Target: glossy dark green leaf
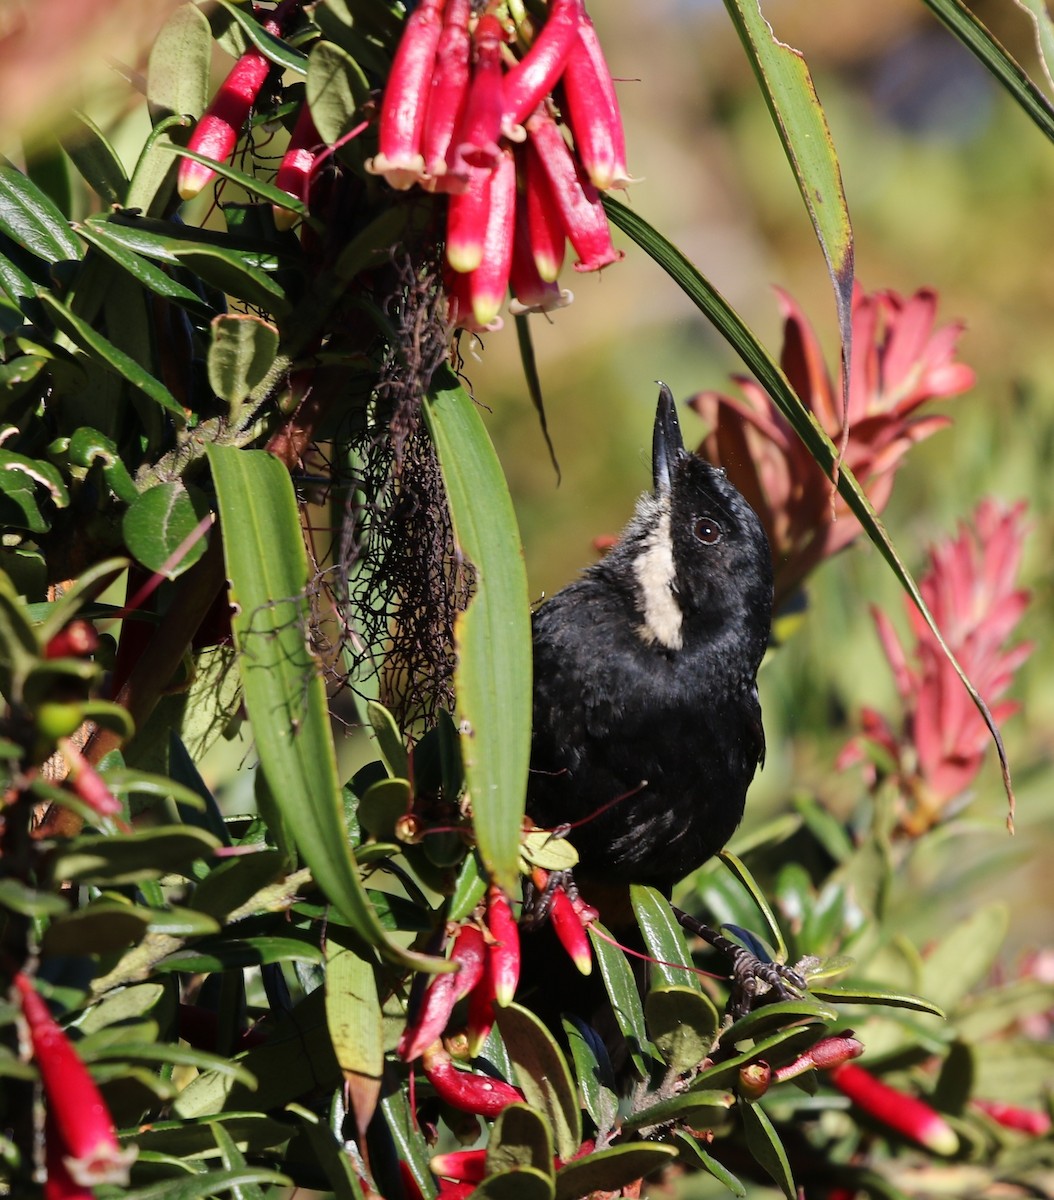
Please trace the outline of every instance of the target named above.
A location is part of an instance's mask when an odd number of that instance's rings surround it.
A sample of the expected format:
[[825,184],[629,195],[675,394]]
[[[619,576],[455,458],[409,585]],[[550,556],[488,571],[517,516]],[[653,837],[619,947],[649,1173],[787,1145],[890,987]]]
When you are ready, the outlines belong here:
[[922,0],[947,27],[979,60],[1010,94],[1021,109],[1049,139],[1054,140],[1054,105],[1035,84],[1020,65],[962,0]]
[[329,145],[335,144],[350,128],[353,119],[369,98],[370,90],[369,83],[359,64],[346,52],[331,42],[319,41],[312,49],[307,66],[307,99],[315,126],[322,140]]
[[925,998],[907,993],[893,992],[876,987],[860,986],[828,986],[810,983],[809,994],[816,999],[834,1004],[872,1005],[886,1007],[902,1008],[945,1018],[944,1010]]
[[240,855],[220,863],[201,880],[195,888],[191,901],[196,910],[219,918],[226,916],[242,906],[262,889],[279,878],[283,868],[284,856],[277,850],[263,849],[255,853]]
[[[605,210],[616,226],[624,231],[661,267],[729,342],[777,405],[818,465],[829,478],[836,477],[837,489],[922,616],[984,720],[997,748],[1012,821],[1014,800],[1009,766],[1001,736],[988,708],[948,646],[912,576],[896,550],[866,494],[818,422],[793,391],[785,375],[737,313],[677,248],[625,205],[606,195],[603,199]],[[931,4],[951,7],[956,0],[925,0]]]
[[214,1150],[215,1142],[210,1126],[222,1122],[237,1143],[245,1147],[245,1152],[257,1156],[282,1148],[295,1132],[295,1126],[287,1121],[280,1121],[256,1112],[217,1112],[210,1113],[208,1122],[195,1119],[187,1121],[170,1119],[154,1121],[147,1127],[136,1131],[134,1139],[142,1154],[152,1154],[187,1160],[204,1159]]
[[551,1175],[532,1167],[522,1167],[515,1170],[489,1176],[479,1183],[472,1194],[480,1200],[553,1200],[554,1192],[554,1183]]
[[430,1150],[420,1129],[414,1112],[410,1109],[406,1089],[393,1086],[381,1099],[380,1107],[400,1161],[406,1163],[415,1183],[425,1198],[436,1197],[435,1179],[430,1169]]
[[178,251],[176,256],[180,263],[198,275],[209,284],[229,295],[261,308],[279,318],[290,312],[291,303],[283,288],[272,275],[252,264],[247,256],[222,248],[203,246]]
[[619,1027],[626,1039],[630,1055],[641,1076],[647,1078],[650,1072],[648,1061],[651,1055],[643,1009],[635,980],[621,948],[613,944],[607,931],[598,923],[592,923],[588,930],[596,961],[599,967]]
[[623,1132],[661,1127],[673,1122],[683,1121],[695,1128],[706,1128],[724,1123],[728,1112],[736,1102],[732,1092],[694,1087],[688,1090],[634,1112],[622,1121]]
[[454,891],[450,899],[449,916],[450,921],[459,922],[471,913],[482,899],[486,891],[487,883],[485,875],[481,872],[478,857],[471,852],[466,858],[459,871]]
[[202,115],[210,97],[210,71],[212,52],[212,37],[207,18],[197,5],[185,2],[175,9],[157,34],[151,47],[147,73],[147,96],[155,121],[171,116],[187,115],[197,118]]
[[208,157],[168,142],[161,147],[165,152],[198,162],[212,169],[216,174],[237,184],[250,194],[257,196],[268,203],[289,209],[301,216],[307,217],[306,206],[287,192],[272,184],[241,171],[224,162],[218,162]]
[[790,1200],[796,1200],[797,1193],[786,1152],[769,1118],[760,1105],[741,1103],[739,1108],[748,1149],[758,1163]]
[[86,182],[107,206],[123,203],[129,182],[121,159],[101,129],[86,113],[77,112],[73,114],[73,124],[63,138],[63,145],[72,162]]
[[461,732],[466,793],[471,804],[479,853],[492,879],[510,895],[518,885],[519,842],[525,806],[532,694],[530,608],[522,546],[506,480],[476,406],[447,367],[436,373],[423,413],[436,446],[459,550],[473,566],[473,594],[467,610],[457,618],[454,635],[458,659],[455,671],[456,719]]
[[326,979],[325,986],[327,1023],[334,1051],[344,1077],[345,1087],[360,1136],[364,1137],[379,1100],[384,1062],[383,1026],[378,987],[373,964],[363,951],[342,946],[331,936],[325,942]]
[[38,290],[38,297],[58,327],[94,360],[125,379],[181,422],[185,421],[184,409],[164,385],[130,356],[76,315],[65,305],[49,293]]
[[15,503],[21,513],[24,527],[35,533],[45,533],[50,527],[50,515],[40,506],[48,501],[57,508],[67,507],[70,496],[62,476],[51,463],[27,457],[0,446],[0,493]]
[[105,218],[96,216],[87,219],[82,225],[91,230],[137,254],[173,266],[178,266],[183,253],[198,250],[223,251],[233,256],[238,262],[262,272],[272,272],[293,264],[290,260],[251,240],[215,230],[195,228],[122,211]]
[[158,266],[127,248],[121,241],[110,234],[112,226],[103,224],[91,224],[86,222],[76,227],[79,235],[105,255],[151,292],[171,300],[195,315],[207,319],[211,318],[212,310],[197,294],[174,279]]
[[124,1190],[121,1200],[209,1200],[218,1195],[229,1194],[236,1197],[241,1189],[255,1185],[266,1185],[289,1188],[293,1186],[292,1180],[276,1171],[255,1167],[247,1167],[242,1169],[212,1170],[183,1179],[172,1179],[138,1188]]
[[202,831],[184,827],[166,827],[162,826],[125,834],[83,836],[57,850],[51,864],[51,873],[56,880],[103,884],[124,884],[159,878],[168,873],[188,874],[195,861],[210,857],[217,844],[216,840]]
[[69,260],[80,260],[84,255],[78,240],[71,231],[67,221],[53,201],[24,174],[6,159],[0,158],[0,229],[18,245],[48,264]]
[[567,1062],[552,1035],[536,1015],[516,1004],[496,1009],[497,1024],[516,1073],[516,1080],[530,1105],[544,1113],[551,1124],[557,1156],[569,1159],[579,1147],[582,1137],[581,1113],[577,1096]]
[[208,544],[209,534],[207,530],[198,530],[202,521],[209,513],[208,500],[200,490],[188,487],[177,481],[156,484],[142,493],[125,513],[122,522],[122,531],[127,549],[145,567],[170,579],[175,579],[201,558]]
[[161,961],[154,969],[161,972],[219,972],[281,962],[307,962],[318,963],[323,961],[322,950],[310,941],[301,938],[272,936],[268,937],[225,938],[206,939],[191,947],[174,952]]
[[338,1140],[330,1126],[316,1114],[299,1108],[294,1110],[301,1123],[301,1128],[309,1143],[311,1152],[317,1164],[322,1171],[333,1193],[334,1200],[364,1200],[362,1187],[354,1169],[351,1157],[347,1152],[343,1140]]
[[617,1192],[652,1172],[670,1164],[678,1155],[675,1147],[659,1143],[625,1143],[618,1146],[594,1152],[561,1167],[556,1174],[556,1200],[573,1200],[597,1192]]
[[230,2],[230,0],[218,0],[223,8],[227,10],[246,35],[250,43],[263,53],[269,60],[285,69],[300,75],[306,74],[307,66],[307,56],[285,41],[267,30],[247,12],[245,6]]
[[550,1126],[539,1111],[525,1104],[513,1104],[501,1112],[492,1126],[487,1145],[485,1175],[489,1176],[526,1167],[530,1167],[550,1177],[553,1173],[554,1148]]
[[839,1017],[835,1010],[810,997],[797,1000],[779,1001],[760,1007],[740,1018],[722,1032],[721,1040],[723,1045],[730,1046],[766,1037],[772,1032],[802,1022],[816,1022],[835,1023]]
[[391,776],[403,779],[409,779],[410,775],[409,757],[403,735],[391,713],[382,705],[374,701],[369,701],[366,706],[367,715],[382,758]]
[[630,891],[631,901],[648,953],[654,961],[651,970],[652,981],[671,986],[686,986],[701,992],[699,979],[692,965],[692,958],[684,932],[672,910],[669,901],[653,888],[642,885],[632,885]]
[[375,783],[368,788],[358,807],[360,825],[373,837],[387,841],[394,841],[397,820],[409,811],[411,800],[411,786],[407,779],[384,779]]
[[749,893],[756,907],[764,918],[770,941],[775,948],[779,959],[784,962],[787,957],[787,948],[777,921],[764,893],[742,861],[730,851],[724,850],[719,855],[720,860]]
[[679,1074],[697,1068],[711,1052],[719,1023],[719,1018],[713,1003],[699,991],[683,985],[670,985],[650,989],[645,997],[645,1014],[648,1030],[652,1041],[671,1070]]
[[292,826],[298,846],[318,885],[355,930],[390,960],[422,970],[449,970],[446,961],[408,951],[388,938],[365,894],[344,825],[343,806],[321,668],[305,636],[309,615],[306,591],[308,568],[295,496],[288,473],[277,459],[267,453],[212,446],[207,450],[218,495],[231,600],[237,607],[233,622],[246,701],[262,764],[274,796]]
[[743,1184],[705,1149],[699,1140],[683,1132],[677,1132],[674,1136],[682,1152],[681,1157],[690,1163],[698,1164],[724,1186],[733,1195],[741,1199],[747,1197],[747,1191]]
[[211,325],[211,337],[207,360],[209,382],[215,394],[234,406],[242,404],[269,373],[277,356],[279,339],[278,330],[271,324],[251,314],[224,314],[214,318]]

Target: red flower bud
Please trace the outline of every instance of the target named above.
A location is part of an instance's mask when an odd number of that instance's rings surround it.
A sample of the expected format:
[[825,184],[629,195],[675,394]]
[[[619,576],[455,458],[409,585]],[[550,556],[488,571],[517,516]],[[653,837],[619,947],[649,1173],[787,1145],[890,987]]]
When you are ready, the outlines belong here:
[[505,1006],[512,1002],[518,982],[520,967],[520,951],[518,926],[508,899],[497,885],[492,884],[488,891],[487,923],[494,942],[489,948],[489,962],[493,974],[495,999],[498,1005]]
[[492,957],[489,946],[483,976],[469,996],[467,1027],[467,1048],[469,1057],[476,1057],[480,1052],[492,1028],[495,1018],[495,989]]
[[422,138],[429,90],[442,28],[441,20],[444,0],[423,0],[408,18],[393,61],[382,103],[379,128],[378,154],[366,163],[367,171],[384,176],[392,187],[405,191],[424,176],[424,159],[421,152]]
[[67,1149],[49,1112],[45,1121],[45,1160],[46,1178],[44,1184],[44,1200],[94,1200],[95,1193],[92,1187],[79,1184],[74,1180],[66,1165]]
[[486,953],[486,948],[482,932],[471,923],[460,927],[451,950],[450,959],[460,964],[456,972],[434,976],[428,985],[417,1019],[413,1025],[406,1028],[398,1045],[399,1056],[407,1062],[416,1058],[441,1035],[457,1002],[476,987],[483,975]]
[[473,271],[481,264],[490,208],[490,197],[493,172],[473,167],[469,173],[468,186],[463,192],[451,194],[448,205],[446,258],[454,271],[466,274]]
[[949,1155],[955,1154],[960,1143],[956,1133],[938,1113],[916,1097],[893,1088],[876,1078],[863,1068],[851,1063],[844,1063],[828,1072],[831,1083],[861,1109],[880,1123],[916,1141],[936,1154]]
[[993,1101],[975,1100],[972,1103],[975,1108],[984,1113],[1001,1126],[1034,1136],[1045,1136],[1051,1131],[1052,1123],[1050,1115],[1044,1111],[1024,1108]]
[[578,969],[584,975],[590,974],[592,967],[592,954],[591,945],[583,923],[572,902],[563,888],[557,887],[552,894],[550,917],[556,935]]
[[470,289],[471,275],[454,271],[447,266],[444,272],[444,288],[448,301],[447,318],[452,327],[466,329],[473,333],[496,332],[504,326],[500,316],[484,327],[477,324],[474,317]]
[[21,997],[22,1013],[28,1028],[34,1060],[39,1070],[48,1110],[64,1152],[64,1164],[74,1183],[87,1188],[102,1182],[127,1183],[129,1166],[137,1154],[134,1147],[122,1149],[117,1140],[113,1122],[102,1096],[83,1063],[28,978],[20,971],[13,979]]
[[501,152],[497,165],[492,173],[489,192],[489,206],[483,244],[482,260],[469,277],[469,290],[474,320],[478,326],[486,327],[497,318],[508,287],[513,251],[516,205],[516,170],[512,150],[506,146]]
[[[539,272],[531,243],[526,194],[518,193],[517,200],[512,260],[510,270],[509,283],[513,298],[509,306],[510,312],[516,315],[532,312],[544,312],[565,306],[573,300],[572,292],[559,287],[555,280],[546,281]],[[561,230],[561,246],[563,235]]]
[[554,199],[544,166],[533,143],[528,141],[525,147],[525,170],[524,175],[527,224],[531,250],[538,273],[543,281],[554,282],[557,278],[564,259],[567,236],[561,213]]
[[97,814],[101,816],[114,816],[122,812],[121,802],[114,796],[94,767],[84,756],[76,745],[69,738],[61,738],[58,744],[58,748],[66,762],[69,770],[67,781],[77,796]]
[[423,1067],[425,1074],[442,1100],[458,1110],[493,1118],[511,1104],[524,1101],[523,1093],[506,1082],[486,1076],[459,1070],[440,1042],[436,1042],[423,1053]]
[[446,174],[454,132],[462,120],[468,95],[471,39],[468,29],[472,0],[447,0],[447,8],[437,50],[435,67],[431,81],[422,136],[422,155],[426,174],[434,177]]
[[593,185],[599,189],[624,188],[631,179],[626,168],[625,137],[615,89],[591,19],[584,13],[578,27],[578,36],[569,53],[563,79],[568,122],[573,132],[576,152]]
[[[506,74],[504,81],[504,113],[501,127],[507,137],[513,137],[522,123],[552,90],[564,70],[569,54],[577,39],[579,24],[585,15],[582,0],[552,0],[544,27],[536,36],[523,59]],[[514,140],[522,140],[522,129]]]
[[[275,179],[276,186],[304,203],[308,201],[312,170],[322,146],[321,140],[314,123],[309,106],[305,101],[301,107],[287,150],[281,161]],[[299,217],[289,209],[275,205],[273,211],[275,226],[281,230],[290,228]]]
[[830,1069],[861,1055],[864,1050],[863,1044],[849,1034],[822,1039],[792,1063],[777,1069],[775,1076],[778,1082],[783,1082],[815,1069]]
[[72,621],[50,639],[44,649],[45,658],[52,659],[66,657],[85,658],[91,655],[99,646],[99,637],[95,628],[89,621],[79,619]]
[[551,187],[553,199],[560,212],[568,236],[579,256],[575,269],[583,272],[597,270],[624,257],[623,252],[614,250],[606,216],[596,188],[582,174],[552,117],[540,107],[527,121],[528,135],[537,150]]
[[[225,162],[234,151],[240,131],[260,93],[271,69],[271,62],[259,51],[253,48],[241,56],[222,84],[193,131],[188,143],[189,149],[216,162]],[[214,177],[216,172],[203,164],[184,158],[180,163],[177,178],[177,190],[183,200],[193,199]],[[268,21],[263,26],[270,33],[277,34],[281,31],[275,22]]]
[[430,1168],[436,1176],[456,1181],[475,1183],[480,1182],[485,1176],[486,1149],[473,1149],[434,1155],[430,1161]]
[[504,30],[497,18],[485,13],[478,21],[473,37],[474,65],[463,116],[455,135],[451,170],[456,174],[466,174],[466,168],[493,169],[498,162],[500,152],[498,144],[504,101],[502,78],[503,71],[502,50],[505,40]]

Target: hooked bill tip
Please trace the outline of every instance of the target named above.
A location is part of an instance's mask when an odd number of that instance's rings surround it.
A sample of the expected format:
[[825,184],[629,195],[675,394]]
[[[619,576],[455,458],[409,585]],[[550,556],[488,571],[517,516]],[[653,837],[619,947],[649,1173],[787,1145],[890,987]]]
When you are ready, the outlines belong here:
[[653,479],[655,494],[662,495],[670,490],[672,468],[677,456],[684,448],[673,394],[666,384],[659,381],[660,390],[653,433]]

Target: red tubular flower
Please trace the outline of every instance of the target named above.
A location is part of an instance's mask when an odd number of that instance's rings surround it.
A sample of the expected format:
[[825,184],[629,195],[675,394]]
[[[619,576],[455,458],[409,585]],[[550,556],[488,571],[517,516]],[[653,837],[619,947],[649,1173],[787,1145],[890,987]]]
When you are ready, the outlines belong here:
[[46,1177],[44,1185],[44,1200],[94,1200],[95,1194],[93,1187],[78,1184],[71,1175],[65,1161],[68,1151],[49,1112],[45,1121],[45,1161]]
[[974,1108],[984,1113],[1001,1126],[1033,1136],[1044,1136],[1050,1133],[1052,1126],[1050,1114],[1041,1110],[1028,1109],[993,1101],[975,1100],[971,1102]]
[[474,1058],[479,1054],[491,1031],[495,1018],[495,988],[492,958],[489,948],[482,978],[470,994],[469,999],[466,1035],[468,1056]]
[[523,151],[525,206],[529,242],[537,271],[543,282],[555,282],[564,260],[567,236],[561,213],[555,202],[544,166],[533,143],[528,140]]
[[469,277],[469,292],[474,320],[478,326],[486,327],[497,318],[508,287],[513,251],[516,205],[516,169],[511,147],[502,150],[490,181],[488,210],[481,262]]
[[121,802],[114,796],[102,778],[76,745],[69,738],[61,738],[57,746],[68,766],[68,774],[67,781],[76,795],[97,814],[101,816],[115,816],[122,812]]
[[488,891],[487,923],[494,942],[490,947],[489,960],[493,975],[495,999],[498,1005],[505,1006],[512,1002],[518,982],[520,967],[519,929],[508,899],[497,885],[491,884]]
[[486,955],[486,946],[482,933],[475,925],[467,924],[460,927],[453,944],[450,959],[460,965],[458,971],[434,976],[427,988],[416,1022],[405,1029],[398,1045],[399,1056],[405,1061],[413,1061],[441,1035],[457,1002],[476,987],[483,975]]
[[468,186],[465,191],[450,195],[447,222],[447,261],[454,271],[466,274],[475,270],[482,262],[488,223],[493,172],[478,168],[470,170]]
[[505,34],[499,20],[491,14],[485,14],[479,20],[473,35],[474,65],[463,115],[455,134],[450,172],[465,176],[470,168],[490,170],[497,166],[501,152],[498,144],[504,103],[502,79],[503,69],[502,49],[505,42]]
[[[549,915],[555,935],[582,975],[590,975],[592,968],[592,949],[585,927],[588,922],[583,920],[566,891],[558,886],[552,891]],[[540,872],[542,879],[535,878],[536,885],[544,890],[546,883],[545,872]]]
[[436,1042],[423,1053],[423,1067],[425,1074],[442,1100],[458,1110],[491,1118],[495,1117],[512,1103],[522,1102],[524,1098],[521,1092],[504,1081],[486,1076],[459,1070],[440,1042]]
[[579,27],[585,16],[582,0],[552,0],[544,27],[534,39],[524,58],[506,74],[504,81],[504,111],[501,127],[507,137],[522,141],[522,123],[549,94],[563,73],[568,57],[577,38]]
[[471,11],[471,0],[447,0],[447,8],[437,49],[435,67],[431,81],[422,136],[422,155],[425,174],[433,178],[446,175],[454,132],[462,121],[468,94],[471,39],[468,28]]
[[[301,107],[287,150],[282,159],[275,178],[276,186],[304,203],[308,201],[312,170],[322,144],[311,114],[309,105],[305,102]],[[298,218],[297,214],[286,208],[275,205],[273,211],[275,226],[281,230],[290,228]]]
[[404,191],[424,178],[425,166],[421,148],[428,96],[442,29],[443,0],[423,0],[409,16],[393,61],[382,103],[379,128],[378,154],[366,163],[367,171],[384,176],[393,188]]
[[[240,131],[260,93],[271,69],[271,62],[260,51],[253,49],[243,54],[222,84],[192,133],[187,148],[216,162],[225,162],[234,151]],[[203,164],[189,159],[181,159],[177,177],[177,190],[183,200],[192,200],[215,176],[215,171]],[[262,26],[273,35],[281,31],[275,22],[268,21]]]
[[434,1155],[430,1161],[430,1168],[436,1176],[460,1182],[479,1183],[485,1176],[486,1149],[473,1149]]
[[553,200],[561,215],[562,223],[579,258],[574,268],[582,272],[596,270],[623,259],[623,253],[614,249],[606,216],[597,190],[582,174],[552,117],[540,107],[527,121],[528,136],[534,145],[550,185]]
[[857,1039],[848,1035],[832,1036],[821,1040],[792,1063],[777,1069],[774,1073],[777,1082],[784,1082],[814,1069],[831,1069],[859,1056],[863,1053],[864,1047]]
[[565,306],[573,300],[572,292],[560,288],[556,282],[544,280],[538,269],[531,243],[525,194],[520,194],[517,198],[516,216],[512,260],[509,281],[513,299],[508,307],[514,315],[548,311]]
[[916,1097],[893,1088],[876,1078],[863,1068],[851,1063],[844,1063],[829,1072],[828,1077],[833,1085],[861,1109],[881,1124],[917,1142],[936,1154],[953,1155],[958,1150],[959,1140],[955,1132],[937,1112]]
[[446,266],[444,270],[444,289],[447,299],[447,319],[451,327],[465,329],[475,334],[499,331],[503,326],[503,319],[499,316],[486,326],[479,326],[474,319],[470,285],[471,275],[459,273]]
[[79,619],[72,621],[50,639],[44,649],[45,658],[52,659],[66,657],[85,658],[91,655],[99,646],[99,636],[94,626],[89,621]]
[[[891,290],[869,294],[855,288],[852,315],[853,344],[848,417],[850,432],[845,459],[879,513],[888,502],[895,474],[909,449],[949,423],[945,417],[918,417],[915,410],[931,399],[952,397],[972,387],[974,372],[954,359],[955,343],[963,327],[958,323],[935,329],[937,295],[924,289],[905,299]],[[792,596],[812,569],[856,539],[860,526],[772,401],[756,382],[736,375],[744,399],[713,392],[701,392],[690,403],[711,429],[700,450],[713,464],[721,466],[762,519],[774,556],[776,610]],[[845,432],[840,383],[826,369],[818,339],[801,309],[786,293],[776,290],[785,321],[781,365],[798,395],[837,446]]]
[[122,1149],[117,1140],[113,1122],[102,1096],[83,1063],[28,978],[20,971],[14,978],[32,1045],[33,1057],[39,1071],[49,1113],[62,1146],[64,1164],[74,1183],[83,1187],[105,1182],[127,1184],[129,1167],[136,1154],[135,1148]]
[[578,36],[569,53],[562,80],[567,103],[567,115],[574,137],[576,152],[592,183],[597,189],[623,188],[631,181],[626,165],[625,136],[615,88],[592,21],[583,13],[578,29]]

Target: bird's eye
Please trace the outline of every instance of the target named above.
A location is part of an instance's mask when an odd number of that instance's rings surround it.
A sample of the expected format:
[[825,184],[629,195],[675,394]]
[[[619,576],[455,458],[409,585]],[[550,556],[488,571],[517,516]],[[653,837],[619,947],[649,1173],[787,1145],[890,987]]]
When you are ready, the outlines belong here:
[[696,520],[693,530],[695,538],[702,543],[712,545],[720,541],[723,533],[720,524],[711,517],[701,517]]

